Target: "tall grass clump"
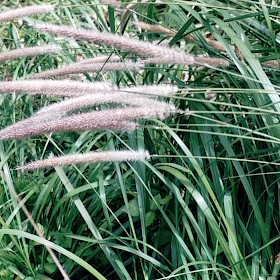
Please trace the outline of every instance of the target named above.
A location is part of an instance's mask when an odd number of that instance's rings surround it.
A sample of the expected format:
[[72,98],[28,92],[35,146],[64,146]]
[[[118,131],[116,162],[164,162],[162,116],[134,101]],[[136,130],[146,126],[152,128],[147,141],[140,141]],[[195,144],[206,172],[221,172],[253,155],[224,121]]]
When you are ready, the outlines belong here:
[[0,279],[215,279],[278,279],[280,266],[279,157],[280,132],[279,127],[279,63],[278,9],[274,2],[203,1],[197,2],[177,1],[51,1],[52,5],[29,1],[2,1],[0,8],[1,47],[0,115],[0,170],[1,176]]

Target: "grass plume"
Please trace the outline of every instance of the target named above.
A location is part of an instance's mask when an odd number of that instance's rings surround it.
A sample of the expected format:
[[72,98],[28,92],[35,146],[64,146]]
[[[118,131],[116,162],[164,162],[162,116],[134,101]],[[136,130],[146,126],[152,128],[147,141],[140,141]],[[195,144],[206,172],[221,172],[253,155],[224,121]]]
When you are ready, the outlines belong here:
[[77,74],[87,72],[113,71],[119,71],[128,70],[132,71],[134,70],[138,70],[144,66],[144,64],[143,63],[133,62],[120,62],[98,63],[85,63],[77,62],[79,63],[74,63],[57,69],[49,70],[36,74],[31,77],[33,79],[44,79],[48,78],[62,76],[62,75]]
[[44,119],[40,122],[31,126],[32,125],[24,125],[20,127],[17,125],[16,130],[12,125],[0,131],[0,140],[17,139],[54,132],[72,131],[77,130],[77,131],[90,130],[98,130],[131,131],[136,128],[136,124],[129,121],[140,119],[145,119],[158,118],[163,119],[176,112],[174,105],[170,104],[165,104],[167,106],[146,108],[134,108],[114,109],[90,112],[63,118],[59,120],[55,120],[45,121]]
[[[132,122],[123,121],[115,120],[111,120],[104,116],[94,119],[94,117],[90,118],[82,114],[55,120],[50,120],[41,118],[39,123],[35,118],[31,121],[33,125],[31,127],[27,120],[21,124],[15,124],[15,126],[11,125],[0,131],[0,140],[18,139],[55,132],[79,131],[92,130],[101,130],[124,131],[132,131],[136,128],[136,124]],[[100,113],[99,111],[94,113]]]
[[74,81],[62,80],[64,81],[48,80],[26,80],[24,81],[14,81],[0,82],[0,94],[17,92],[15,93],[26,93],[34,95],[40,94],[44,94],[52,96],[75,96],[100,92],[113,92],[117,89],[110,84],[105,82],[101,82],[89,83]]
[[182,53],[174,50],[170,48],[158,46],[151,43],[129,38],[115,34],[90,30],[59,25],[41,23],[37,23],[32,26],[36,29],[47,32],[54,35],[60,35],[90,42],[91,43],[105,45],[119,48],[125,51],[135,52],[141,55],[145,55],[155,57],[161,57],[164,59],[170,58],[168,59],[173,60],[174,63],[180,63],[189,65],[194,63],[195,60],[193,56]]
[[152,107],[162,107],[169,106],[165,102],[157,101],[151,98],[145,97],[130,93],[125,93],[117,92],[114,94],[107,94],[85,95],[80,97],[68,99],[61,102],[50,105],[43,108],[36,113],[37,116],[42,115],[48,115],[52,116],[54,114],[64,115],[68,112],[79,109],[93,106],[102,104],[113,103],[120,104],[124,105],[125,104],[138,107],[143,107],[147,106]]
[[226,67],[230,64],[229,63],[227,60],[218,58],[202,57],[196,57],[195,62],[197,64],[199,64],[208,67]]
[[[92,43],[110,46],[119,48],[125,51],[129,51],[134,52],[140,55],[149,56],[154,57],[158,63],[167,64],[176,64],[191,65],[195,63],[206,63],[212,65],[211,58],[207,58],[207,62],[202,62],[202,57],[196,62],[196,57],[174,50],[168,47],[164,47],[152,44],[152,43],[129,38],[115,34],[103,32],[89,30],[87,29],[75,28],[67,26],[62,26],[51,24],[39,23],[32,25],[35,29],[47,32],[54,35],[60,35],[86,41]],[[228,66],[229,62],[225,61],[222,63],[220,58],[218,65]],[[213,66],[217,66],[217,60],[213,58]]]
[[7,52],[0,53],[0,62],[6,61],[7,60],[11,60],[23,57],[40,55],[42,54],[55,53],[59,52],[63,49],[59,46],[53,45],[47,45],[45,46],[40,46],[23,48],[10,51],[5,51]]
[[[197,64],[202,65],[208,67],[208,66],[213,67],[225,67],[229,66],[229,62],[227,60],[218,58],[202,57],[195,57],[194,59],[194,63],[192,64]],[[176,61],[172,60],[172,58],[170,57],[164,57],[166,58],[160,57],[152,57],[154,58],[149,58],[144,60],[145,63],[162,64],[185,64],[183,63],[179,63]]]
[[26,170],[40,169],[42,168],[67,165],[82,163],[87,163],[92,162],[90,163],[108,162],[131,161],[137,161],[147,159],[149,158],[149,153],[146,151],[128,151],[122,150],[124,151],[104,151],[92,152],[81,154],[74,154],[57,157],[52,156],[47,159],[37,161],[26,164],[17,168],[17,170],[25,171]]
[[24,7],[16,9],[10,10],[0,13],[0,23],[3,22],[9,21],[15,19],[33,15],[42,14],[54,11],[54,7],[51,5],[46,4],[44,5],[37,5]]

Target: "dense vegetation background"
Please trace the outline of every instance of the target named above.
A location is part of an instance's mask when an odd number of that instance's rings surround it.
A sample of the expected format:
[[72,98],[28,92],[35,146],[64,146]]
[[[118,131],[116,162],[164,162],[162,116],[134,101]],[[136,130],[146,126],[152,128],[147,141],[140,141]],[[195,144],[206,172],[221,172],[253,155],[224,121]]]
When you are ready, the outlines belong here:
[[[177,94],[171,98],[177,107],[187,113],[177,114],[164,121],[154,120],[143,122],[141,127],[134,133],[93,132],[56,133],[24,139],[0,142],[0,224],[0,279],[62,279],[60,273],[45,249],[46,240],[38,238],[11,191],[14,187],[56,254],[71,279],[218,279],[278,279],[280,266],[279,253],[280,190],[279,173],[280,116],[279,79],[280,10],[277,1],[205,1],[132,1],[119,2],[91,0],[31,1],[1,1],[1,11],[20,6],[48,3],[55,6],[55,12],[11,21],[0,25],[0,43],[2,52],[23,47],[54,43],[64,47],[60,53],[6,61],[0,64],[1,81],[25,79],[32,74],[71,63],[83,58],[115,54],[123,58],[130,56],[136,60],[136,55],[105,46],[98,46],[69,38],[54,36],[34,30],[29,24],[36,18],[42,21],[122,34],[129,37],[165,45],[198,56],[222,58],[230,63],[228,67],[146,64],[142,71],[128,71],[86,73],[76,78],[91,81],[109,81],[118,86],[134,85],[173,84],[179,87]],[[153,156],[147,161],[132,163],[89,163],[24,172],[18,171],[15,167],[29,161],[47,157],[51,152],[57,155],[96,150],[119,150],[124,148],[145,149]],[[32,114],[45,105],[59,99],[51,97],[32,96],[23,93],[0,95],[0,125],[1,129]],[[170,32],[141,28],[133,24],[138,21],[167,28]]]

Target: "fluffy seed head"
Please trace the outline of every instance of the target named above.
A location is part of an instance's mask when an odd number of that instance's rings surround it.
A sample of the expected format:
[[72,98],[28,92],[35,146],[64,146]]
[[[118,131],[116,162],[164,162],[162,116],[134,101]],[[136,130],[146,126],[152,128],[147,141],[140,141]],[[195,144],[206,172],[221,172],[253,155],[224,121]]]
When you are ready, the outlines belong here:
[[57,77],[62,75],[75,74],[87,72],[91,72],[110,71],[132,70],[138,70],[144,66],[144,64],[142,63],[127,62],[123,63],[124,62],[120,62],[98,63],[85,63],[77,62],[79,63],[74,63],[57,69],[49,70],[36,74],[31,77],[33,79],[44,79],[53,77]]
[[77,154],[67,155],[59,157],[55,157],[53,156],[47,159],[37,161],[29,163],[25,165],[18,167],[17,170],[31,170],[49,167],[68,165],[89,162],[93,162],[97,163],[100,162],[135,161],[144,160],[149,158],[149,154],[148,151],[102,151],[98,152],[92,152],[81,154]]
[[61,52],[60,51],[63,49],[59,46],[52,45],[49,45],[45,46],[40,46],[24,48],[0,53],[0,62],[2,62],[8,60],[24,57],[29,56],[34,56],[44,54]]
[[119,93],[110,94],[106,94],[86,95],[75,98],[68,99],[58,103],[53,104],[43,108],[36,113],[36,115],[48,115],[52,116],[57,113],[61,115],[65,115],[68,112],[79,109],[93,106],[103,104],[113,103],[120,104],[124,105],[125,104],[138,107],[147,107],[145,106],[154,107],[162,107],[164,106],[170,109],[170,104],[152,99],[144,96],[144,97],[137,94],[119,92]]
[[166,106],[145,108],[134,108],[114,109],[90,112],[63,118],[58,120],[54,120],[48,121],[44,120],[41,122],[32,126],[28,125],[15,129],[8,127],[0,131],[0,140],[17,139],[37,135],[53,132],[63,131],[88,130],[113,130],[117,131],[121,130],[126,131],[131,131],[135,129],[137,125],[129,121],[140,119],[147,119],[158,118],[162,119],[167,118],[170,114],[178,112],[173,104],[166,104]]
[[19,121],[1,130],[0,131],[0,140],[14,139],[19,138],[18,136],[25,131],[27,131],[31,128],[44,122],[50,121],[54,119],[59,119],[61,115],[58,115],[55,111],[55,113],[47,115],[38,115],[30,117],[21,121]]
[[0,23],[18,18],[22,18],[22,17],[40,14],[46,13],[50,12],[54,10],[54,7],[51,5],[35,5],[33,6],[29,6],[21,8],[15,9],[0,13]]
[[65,80],[61,81],[51,80],[26,80],[24,81],[16,81],[0,82],[0,93],[14,93],[12,92],[21,93],[23,92],[35,95],[38,94],[44,94],[52,96],[77,96],[85,94],[91,94],[101,92],[113,92],[117,89],[109,83],[100,82],[92,83],[88,83],[73,81],[69,81]]
[[36,29],[40,30],[56,35],[60,35],[86,41],[97,44],[107,45],[108,46],[117,47],[125,51],[129,51],[138,53],[140,55],[145,55],[155,57],[161,57],[163,61],[166,61],[167,59],[176,63],[189,65],[194,63],[194,57],[177,51],[167,47],[162,47],[151,43],[129,38],[115,34],[108,33],[83,29],[79,29],[67,26],[48,24],[41,24],[37,23],[32,26]]
[[69,117],[62,118],[64,119],[54,120],[42,119],[40,123],[34,123],[31,127],[31,125],[25,123],[21,126],[15,124],[16,128],[15,130],[12,125],[0,131],[0,140],[19,139],[54,132],[80,131],[91,130],[101,130],[124,131],[132,131],[136,129],[137,125],[136,123],[132,122],[115,120],[111,120],[105,117],[97,119],[84,117],[83,114],[75,116]]

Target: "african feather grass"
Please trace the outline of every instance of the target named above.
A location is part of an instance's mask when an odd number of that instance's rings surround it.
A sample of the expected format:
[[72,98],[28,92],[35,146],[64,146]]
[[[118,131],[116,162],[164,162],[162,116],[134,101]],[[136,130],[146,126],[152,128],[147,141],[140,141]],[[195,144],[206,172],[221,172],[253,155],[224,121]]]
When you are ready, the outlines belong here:
[[[40,5],[35,6],[31,6],[8,11],[0,13],[0,23],[19,18],[26,16],[35,15],[50,12],[54,10],[53,6],[49,5]],[[44,46],[40,47],[26,48],[19,50],[15,50],[5,53],[1,55],[1,62],[5,61],[9,59],[14,59],[19,57],[28,56],[33,56],[39,54],[45,54],[50,53],[57,52],[61,50],[61,48],[54,46]],[[8,188],[10,193],[15,197],[29,221],[33,227],[36,233],[41,237],[43,241],[48,243],[43,234],[30,214],[30,213],[17,193],[13,185],[8,183]],[[51,257],[56,266],[62,275],[64,279],[68,280],[70,279],[66,271],[65,271],[56,255],[50,246],[47,243],[45,246]],[[3,173],[1,173],[1,178],[5,174],[5,167]],[[1,155],[2,158],[2,152]]]
[[74,154],[57,157],[52,156],[47,159],[42,160],[29,163],[19,167],[16,169],[23,171],[28,170],[39,169],[49,167],[68,165],[82,163],[92,163],[109,162],[132,161],[140,161],[149,158],[149,153],[146,151],[139,152],[137,151],[128,151],[122,150],[124,151],[99,151],[81,154]]
[[10,51],[8,51],[0,53],[0,62],[6,61],[7,60],[11,60],[23,57],[40,55],[45,54],[53,53],[57,53],[61,51],[63,49],[59,46],[52,45],[48,45],[46,46],[40,46],[23,48]]
[[123,131],[133,131],[138,126],[132,122],[121,121],[117,120],[117,121],[106,118],[94,120],[88,117],[82,115],[71,117],[67,117],[63,119],[59,120],[51,120],[43,118],[38,119],[37,117],[33,117],[29,120],[27,120],[17,124],[9,126],[0,131],[0,141],[15,139],[20,139],[33,136],[38,135],[55,132],[79,131],[92,130],[100,131],[100,130]]
[[139,70],[145,66],[143,65],[145,64],[136,62],[137,63],[131,62],[120,62],[98,63],[83,63],[79,62],[77,63],[73,63],[69,65],[59,68],[51,70],[44,71],[40,73],[36,74],[31,77],[33,79],[47,79],[53,77],[58,77],[63,75],[76,74],[87,72],[113,71],[121,71],[125,70],[132,71]]
[[228,66],[228,62],[221,59],[213,59],[211,64],[211,58],[207,58],[207,59],[204,63],[202,58],[196,59],[196,57],[177,51],[167,47],[162,47],[151,43],[129,38],[115,34],[107,33],[72,27],[41,23],[37,23],[32,25],[36,29],[47,32],[51,34],[64,36],[87,41],[92,43],[110,46],[119,48],[125,51],[135,52],[141,55],[145,55],[155,57],[156,63],[169,64],[179,64],[190,65],[196,63],[203,64],[205,63],[214,66],[220,65],[224,66]]
[[34,95],[43,94],[53,96],[77,96],[79,95],[97,93],[101,91],[104,92],[112,92],[117,88],[106,82],[86,83],[86,82],[63,80],[64,81],[48,80],[27,80],[25,81],[16,81],[0,82],[0,94],[9,93],[26,93]]
[[[103,130],[78,133],[60,133],[18,141],[0,141],[0,192],[6,195],[0,196],[2,227],[0,231],[1,249],[0,275],[6,279],[49,278],[58,279],[62,277],[43,246],[48,245],[59,252],[59,259],[71,279],[166,279],[265,279],[276,280],[279,274],[279,169],[279,129],[279,69],[263,67],[262,61],[279,61],[277,25],[278,8],[273,1],[238,1],[202,0],[197,3],[186,1],[134,1],[127,5],[122,0],[123,15],[112,5],[90,5],[88,1],[74,0],[51,1],[58,9],[47,16],[48,23],[60,24],[115,34],[141,41],[165,43],[193,57],[225,57],[231,66],[226,69],[179,65],[149,65],[140,71],[122,71],[81,77],[93,83],[95,78],[112,82],[117,94],[137,85],[159,85],[172,84],[180,87],[178,94],[167,93],[167,99],[171,98],[178,110],[195,112],[191,114],[176,114],[163,122],[156,118],[146,123],[142,120],[131,133]],[[34,45],[40,46],[60,41],[64,51],[58,55],[46,55],[43,59],[15,61],[2,66],[2,79],[26,80],[33,73],[67,65],[74,61],[85,60],[118,52],[119,47],[100,44],[95,45],[72,37],[57,36],[32,30],[26,23],[35,22],[27,18],[1,25],[1,40],[7,50]],[[150,161],[141,161],[70,165],[23,173],[12,167],[44,158],[49,154],[61,155],[84,154],[90,151],[149,150],[153,156]],[[61,98],[12,94],[0,96],[1,128],[32,114],[46,104],[55,102]],[[22,214],[10,190],[13,185],[48,242],[43,241],[35,235],[27,220]],[[144,21],[176,31],[171,36],[155,30],[146,32],[134,27],[134,21]],[[129,58],[154,59],[152,55],[137,55],[127,50],[119,54],[120,60]],[[160,88],[143,90],[143,96],[150,97],[157,93],[161,99]],[[220,43],[223,49],[211,44],[212,39]],[[61,120],[52,113],[43,117]],[[97,110],[103,110],[110,105],[98,106]],[[216,98],[206,101],[213,92]],[[12,1],[1,1],[8,4],[12,8]],[[136,88],[130,94],[142,91]],[[104,91],[98,91],[93,94],[100,95]],[[97,108],[86,108],[87,112]],[[133,106],[125,104],[117,107]]]
[[139,21],[132,23],[138,28],[140,28],[148,30],[154,32],[161,33],[165,34],[169,36],[175,36],[177,32],[176,30],[171,30],[163,26],[159,25],[150,24],[140,21]]
[[36,113],[37,116],[42,114],[52,116],[53,114],[58,115],[63,115],[68,112],[83,108],[104,104],[113,103],[121,105],[125,105],[125,104],[138,107],[143,107],[147,106],[156,108],[157,107],[164,107],[168,109],[168,105],[164,102],[157,101],[151,98],[141,96],[134,94],[128,93],[116,92],[113,94],[107,94],[85,95],[80,97],[68,99],[61,102],[50,105],[43,108]]
[[0,15],[0,23],[3,22],[9,21],[15,19],[33,15],[43,14],[54,11],[54,7],[51,5],[36,5],[32,6],[29,6],[16,9],[9,10],[5,12],[1,12]]
[[171,114],[176,112],[176,110],[172,104],[166,104],[166,106],[145,108],[136,108],[112,109],[92,112],[75,115],[57,120],[48,120],[40,115],[32,117],[28,120],[25,120],[21,123],[17,123],[6,128],[0,131],[0,140],[17,139],[54,132],[72,131],[95,130],[131,131],[136,128],[136,124],[129,121],[140,119],[147,119],[156,118],[165,119]]

